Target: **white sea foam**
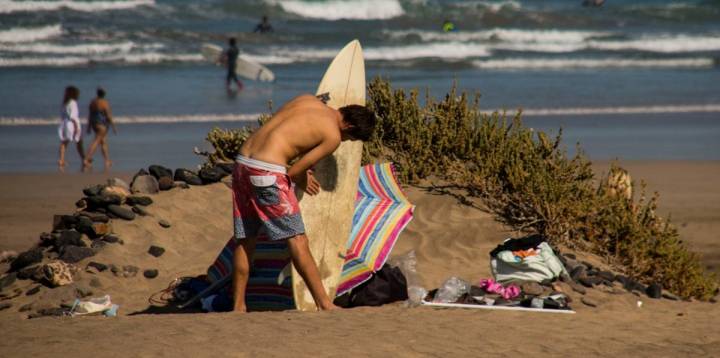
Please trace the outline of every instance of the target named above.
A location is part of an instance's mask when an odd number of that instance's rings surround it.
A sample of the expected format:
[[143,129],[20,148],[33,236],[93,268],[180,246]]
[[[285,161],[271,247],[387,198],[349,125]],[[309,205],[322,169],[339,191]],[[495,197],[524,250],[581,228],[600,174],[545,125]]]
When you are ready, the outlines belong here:
[[30,42],[40,40],[44,40],[56,37],[62,35],[62,27],[58,23],[57,25],[53,25],[38,27],[18,27],[0,31],[0,43],[15,43]]
[[593,59],[559,59],[537,58],[511,58],[507,59],[502,59],[480,60],[473,61],[473,65],[478,68],[485,69],[554,69],[561,70],[569,68],[680,68],[707,68],[715,66],[715,61],[711,58],[687,58],[665,59],[631,59],[615,58]]
[[598,115],[602,114],[609,115],[618,114],[616,115],[629,114],[651,114],[674,113],[715,113],[720,112],[720,104],[707,104],[703,105],[677,105],[655,106],[636,106],[632,107],[628,106],[608,107],[566,108],[538,109],[524,109],[523,114],[529,116],[573,115]]
[[631,50],[635,50],[664,53],[679,53],[690,52],[713,51],[720,50],[720,35],[711,36],[674,35],[676,36],[645,36],[636,40],[618,41],[589,41],[588,48],[614,51]]
[[399,1],[397,0],[333,0],[310,2],[295,0],[267,0],[267,2],[275,5],[279,5],[284,11],[296,14],[306,18],[314,18],[326,20],[352,19],[361,20],[388,19],[400,16],[405,13]]
[[[114,122],[123,124],[134,123],[179,123],[202,122],[252,122],[257,120],[261,114],[259,113],[251,114],[209,114],[187,115],[180,115],[174,116],[170,115],[162,116],[121,116],[113,118]],[[0,126],[42,125],[58,125],[58,118],[38,118],[16,117],[0,117]]]
[[86,12],[92,12],[114,10],[120,10],[129,9],[141,6],[155,6],[155,0],[135,0],[113,1],[93,1],[95,2],[62,0],[56,1],[26,1],[0,0],[0,13],[30,12],[45,11],[55,11],[63,9],[67,9]]
[[519,43],[549,43],[572,44],[581,43],[589,39],[609,36],[613,34],[609,32],[587,31],[561,30],[532,30],[495,28],[490,30],[449,32],[429,31],[416,29],[393,31],[385,31],[386,35],[395,39],[402,39],[410,35],[418,36],[423,41],[456,41],[460,42],[475,41],[489,41]]
[[477,3],[493,12],[497,12],[506,8],[516,10],[521,8],[521,4],[517,1],[511,0],[489,1],[485,0],[485,1],[470,2],[467,4],[473,5]]
[[7,51],[23,53],[38,53],[59,54],[78,55],[85,54],[90,55],[112,53],[127,53],[135,49],[158,49],[164,46],[158,43],[152,44],[138,44],[131,41],[126,41],[117,43],[91,43],[72,45],[62,45],[46,43],[20,44],[6,45],[0,44],[0,51]]
[[[458,59],[485,57],[490,54],[486,46],[480,44],[452,42],[440,43],[422,44],[403,46],[371,47],[363,49],[364,59],[369,60],[406,60],[424,58],[435,58]],[[337,53],[337,49],[289,48],[274,48],[270,51],[273,55],[254,55],[249,57],[254,58],[272,60],[277,61],[274,63],[287,63],[324,60],[333,58]],[[262,63],[271,63],[269,62],[258,61]]]
[[203,57],[198,54],[169,54],[154,52],[146,52],[148,53],[126,54],[84,57],[75,56],[59,57],[16,58],[0,58],[0,67],[75,67],[88,65],[96,63],[140,64],[154,64],[166,62],[199,62],[203,61]]

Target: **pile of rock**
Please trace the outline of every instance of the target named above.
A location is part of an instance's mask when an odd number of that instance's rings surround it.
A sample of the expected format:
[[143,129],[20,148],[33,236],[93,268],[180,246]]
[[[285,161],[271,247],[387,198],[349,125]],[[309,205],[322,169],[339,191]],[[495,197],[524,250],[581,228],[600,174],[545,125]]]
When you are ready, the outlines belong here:
[[586,288],[590,289],[594,288],[613,293],[617,293],[630,292],[639,296],[646,295],[651,298],[656,299],[665,298],[677,301],[678,297],[668,292],[664,292],[661,285],[657,283],[652,283],[646,285],[625,275],[614,273],[608,270],[603,270],[588,262],[578,260],[576,256],[570,253],[566,253],[559,256],[570,276],[564,276],[560,279],[569,284],[577,293],[586,294]]
[[[19,254],[3,254],[2,260],[11,264],[8,272],[0,278],[0,310],[12,307],[10,300],[24,294],[28,296],[36,294],[44,287],[52,289],[70,287],[68,299],[83,298],[93,293],[90,288],[72,286],[76,274],[83,269],[80,265],[82,261],[95,255],[107,245],[125,243],[113,233],[113,220],[133,220],[138,216],[151,215],[146,208],[154,203],[149,195],[175,188],[188,188],[192,185],[204,185],[218,182],[232,173],[233,164],[221,164],[196,171],[180,168],[174,170],[158,165],[151,165],[147,170],[141,169],[133,178],[130,185],[120,179],[110,179],[106,184],[94,185],[83,189],[83,197],[76,202],[77,212],[67,215],[54,215],[52,232],[40,234],[38,246]],[[131,265],[105,264],[92,261],[85,264],[84,271],[94,275],[109,269],[116,277],[135,277],[141,268]],[[60,314],[65,311],[56,307],[50,309],[46,307],[33,312],[30,317]],[[17,287],[16,280],[31,280],[37,283],[25,291]],[[147,253],[157,258],[166,250],[157,246],[151,246]],[[147,269],[142,272],[144,277],[152,279],[158,276],[158,269]],[[161,218],[157,223],[164,228],[170,228],[170,222]],[[94,277],[89,284],[93,287],[99,287],[99,281]],[[29,311],[33,307],[22,307],[20,311]]]

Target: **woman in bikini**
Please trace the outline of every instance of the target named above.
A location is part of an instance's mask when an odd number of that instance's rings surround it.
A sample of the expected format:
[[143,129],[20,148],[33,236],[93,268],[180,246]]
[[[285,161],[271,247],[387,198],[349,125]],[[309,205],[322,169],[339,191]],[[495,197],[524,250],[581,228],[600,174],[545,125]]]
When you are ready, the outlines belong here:
[[60,141],[58,167],[60,171],[64,171],[66,163],[65,158],[65,154],[68,143],[72,142],[76,143],[77,150],[84,164],[84,155],[82,139],[82,131],[79,116],[79,111],[77,103],[79,96],[79,89],[73,86],[67,86],[64,93],[63,103],[61,109],[61,120],[58,129],[58,133]]
[[107,170],[112,166],[112,162],[110,161],[107,140],[108,124],[112,127],[113,133],[118,134],[112,118],[111,110],[108,102],[105,98],[105,91],[101,88],[97,88],[97,96],[90,104],[89,108],[88,127],[87,131],[89,135],[91,128],[95,133],[95,138],[89,149],[84,161],[84,167],[89,169],[92,165],[92,159],[95,151],[100,144],[101,151],[104,158],[105,170]]

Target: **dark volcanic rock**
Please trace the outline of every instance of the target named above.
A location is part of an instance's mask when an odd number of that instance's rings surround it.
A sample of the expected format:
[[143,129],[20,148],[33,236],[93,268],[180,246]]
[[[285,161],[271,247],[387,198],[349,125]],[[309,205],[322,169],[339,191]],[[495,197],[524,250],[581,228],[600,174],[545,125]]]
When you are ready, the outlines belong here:
[[166,220],[163,219],[158,221],[159,225],[164,228],[168,228],[171,227],[171,224]]
[[595,276],[591,276],[593,277],[581,277],[579,280],[580,283],[586,287],[591,288],[596,285],[600,284],[604,281],[603,280],[602,278]]
[[141,216],[145,216],[149,215],[149,213],[145,208],[136,205],[132,207],[132,211],[135,213],[136,213]]
[[662,297],[662,288],[659,284],[655,283],[651,283],[647,288],[645,292],[650,298],[658,299]]
[[232,174],[235,166],[235,163],[217,163],[216,166],[217,167],[223,170],[225,173],[229,175]]
[[174,181],[173,186],[175,188],[188,189],[191,187],[186,182],[182,181]]
[[154,194],[159,191],[159,185],[157,180],[154,176],[148,175],[141,175],[134,179],[131,185],[131,193]]
[[211,167],[209,168],[204,168],[200,170],[199,175],[202,180],[203,184],[208,184],[218,182],[224,177],[228,174],[223,170],[219,168],[215,167]]
[[10,302],[3,302],[1,303],[0,304],[0,311],[7,309],[13,306],[12,305]]
[[60,237],[60,233],[55,232],[51,233],[43,232],[40,236],[40,242],[39,246],[46,247],[54,246],[56,242],[56,240]]
[[188,184],[193,185],[202,185],[203,183],[200,177],[194,172],[187,169],[179,168],[175,170],[174,177],[174,181],[182,181]]
[[161,191],[166,191],[172,189],[174,185],[174,182],[172,178],[168,176],[163,176],[158,179],[158,186]]
[[137,196],[131,195],[133,196],[128,196],[126,200],[126,203],[131,206],[138,205],[147,206],[152,204],[153,202],[152,198],[151,198],[147,196]]
[[76,263],[88,257],[95,255],[95,251],[91,248],[83,247],[69,245],[63,247],[60,253],[59,259],[68,263]]
[[588,297],[583,296],[581,299],[581,302],[588,306],[593,307],[597,307],[598,305],[597,301],[594,300]]
[[143,272],[144,277],[149,278],[147,279],[152,279],[158,276],[158,270],[154,269],[148,269]]
[[10,286],[16,281],[17,277],[17,273],[13,272],[6,275],[0,279],[0,291],[1,291],[5,288]]
[[26,292],[26,295],[29,296],[36,294],[40,291],[41,285],[38,285],[30,289]]
[[562,255],[565,256],[565,257],[573,260],[577,260],[577,258],[575,254],[570,253],[566,253]]
[[107,235],[102,238],[102,239],[104,242],[111,243],[118,243],[120,240],[117,236],[113,235]]
[[76,201],[75,205],[76,207],[81,209],[86,207],[87,206],[87,202],[84,198],[77,201]]
[[611,282],[615,280],[615,274],[609,271],[599,271],[597,274],[597,275],[607,281],[609,281]]
[[164,177],[168,177],[172,178],[173,174],[172,170],[168,168],[158,165],[151,165],[148,169],[149,173],[157,179],[160,180],[160,178]]
[[19,254],[17,258],[13,260],[10,266],[10,271],[17,271],[28,266],[38,263],[42,260],[43,256],[43,249],[39,247],[24,252]]
[[626,290],[631,291],[638,291],[643,293],[647,290],[646,286],[632,279],[627,279],[626,283],[623,285]]
[[109,221],[109,217],[106,215],[102,213],[96,212],[82,211],[77,214],[81,216],[89,218],[92,222],[97,222],[106,223]]
[[65,315],[66,313],[66,309],[58,307],[54,308],[44,308],[39,310],[32,314],[28,315],[28,318],[31,319],[48,316],[53,317],[61,317]]
[[106,186],[102,185],[97,184],[99,185],[95,185],[87,187],[83,189],[83,194],[89,197],[99,195],[104,187]]
[[53,220],[53,231],[58,230],[71,229],[75,228],[75,225],[77,221],[77,217],[73,215],[54,215]]
[[135,213],[130,209],[129,208],[117,205],[109,205],[108,208],[109,212],[110,212],[120,218],[127,220],[133,220],[135,217]]
[[44,275],[41,266],[37,265],[28,267],[22,269],[17,272],[17,278],[23,280],[30,279],[36,281],[41,281],[44,277]]
[[83,233],[91,237],[95,236],[95,234],[93,226],[93,222],[89,217],[83,216],[78,216],[78,220],[76,226],[76,230],[81,233]]
[[62,247],[70,245],[84,247],[86,246],[85,242],[82,239],[82,234],[75,230],[64,230],[60,232],[60,236],[56,239],[54,245],[59,252]]
[[586,267],[582,265],[578,265],[576,268],[571,271],[570,275],[573,280],[577,281],[581,278],[583,278],[587,276]]
[[149,248],[148,253],[155,257],[158,257],[164,254],[165,250],[164,248],[157,246],[153,245]]
[[108,265],[107,265],[93,261],[92,261],[87,264],[86,268],[89,267],[93,267],[96,269],[100,272],[102,272],[108,269]]
[[108,243],[102,240],[95,240],[91,243],[90,247],[97,252],[98,252],[104,248]]

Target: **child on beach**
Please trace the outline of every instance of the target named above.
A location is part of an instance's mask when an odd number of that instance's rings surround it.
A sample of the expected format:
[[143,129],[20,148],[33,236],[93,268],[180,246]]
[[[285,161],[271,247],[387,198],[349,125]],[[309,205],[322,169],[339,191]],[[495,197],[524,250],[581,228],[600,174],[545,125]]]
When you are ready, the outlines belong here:
[[[363,106],[351,105],[335,110],[313,95],[301,95],[286,103],[272,118],[245,141],[237,159],[233,175],[234,238],[240,242],[234,253],[234,274],[232,284],[234,295],[234,311],[246,312],[245,294],[253,252],[255,248],[256,238],[260,235],[265,235],[271,240],[287,240],[293,263],[307,285],[319,309],[326,310],[337,308],[326,293],[317,267],[310,251],[297,199],[293,191],[294,183],[298,183],[310,196],[319,193],[320,187],[310,168],[321,159],[333,153],[343,140],[368,140],[374,129],[375,123],[375,114]],[[299,157],[297,161],[288,166],[291,161]]]
[[91,167],[95,150],[100,144],[102,153],[104,160],[104,167],[106,171],[113,165],[109,158],[109,152],[107,140],[108,125],[112,127],[113,133],[117,134],[116,126],[113,120],[109,102],[105,99],[106,91],[102,88],[97,88],[97,97],[93,99],[89,106],[88,123],[87,133],[90,134],[91,128],[95,133],[95,138],[91,145],[83,163],[85,168]]
[[82,162],[84,162],[84,155],[82,139],[82,131],[79,116],[79,111],[77,103],[79,96],[79,89],[73,86],[69,86],[65,89],[61,111],[61,120],[58,129],[58,133],[60,141],[58,167],[60,171],[64,171],[66,163],[65,158],[65,154],[68,143],[72,142],[76,143],[76,147]]

